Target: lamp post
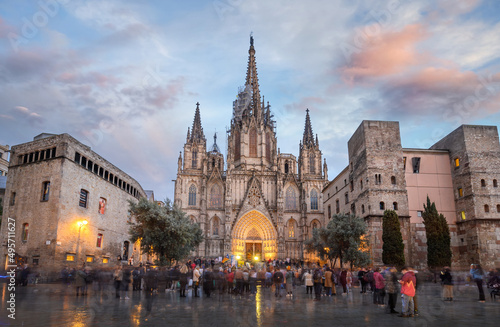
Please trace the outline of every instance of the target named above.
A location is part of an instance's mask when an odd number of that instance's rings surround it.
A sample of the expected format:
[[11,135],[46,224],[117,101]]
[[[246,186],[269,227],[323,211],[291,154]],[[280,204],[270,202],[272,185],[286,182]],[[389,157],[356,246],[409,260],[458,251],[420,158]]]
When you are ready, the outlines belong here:
[[78,268],[78,263],[80,255],[79,256],[80,248],[80,241],[81,231],[82,227],[86,226],[88,223],[88,221],[86,220],[81,220],[83,221],[78,221],[77,224],[79,227],[78,238],[77,242],[76,257],[76,264]]

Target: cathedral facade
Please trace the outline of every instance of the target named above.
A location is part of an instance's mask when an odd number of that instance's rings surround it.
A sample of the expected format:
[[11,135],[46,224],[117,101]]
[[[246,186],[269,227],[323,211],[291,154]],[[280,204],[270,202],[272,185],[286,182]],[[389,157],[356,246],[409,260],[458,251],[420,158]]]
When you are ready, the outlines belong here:
[[192,127],[188,130],[183,152],[179,155],[177,178],[175,184],[175,203],[195,222],[199,224],[204,233],[204,240],[194,255],[208,257],[232,255],[248,260],[289,259],[300,259],[305,257],[303,242],[312,233],[312,229],[324,226],[322,190],[328,181],[326,163],[323,163],[317,135],[313,135],[309,111],[306,111],[304,134],[299,144],[299,156],[280,152],[277,146],[276,125],[268,103],[264,102],[260,95],[253,40],[251,36],[245,85],[238,90],[237,98],[234,102],[230,129],[227,134],[227,158],[222,154],[214,137],[213,145],[207,150],[207,143],[202,126],[199,103],[197,103]]

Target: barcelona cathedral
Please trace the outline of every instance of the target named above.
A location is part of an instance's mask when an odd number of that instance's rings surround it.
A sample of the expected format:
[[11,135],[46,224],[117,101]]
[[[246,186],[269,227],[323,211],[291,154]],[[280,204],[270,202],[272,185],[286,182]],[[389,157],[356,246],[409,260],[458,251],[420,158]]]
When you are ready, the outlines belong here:
[[230,127],[227,133],[227,158],[222,154],[214,136],[213,144],[207,149],[207,142],[201,122],[200,105],[196,105],[193,124],[188,130],[183,153],[179,155],[177,178],[175,184],[175,202],[192,220],[201,226],[205,239],[194,254],[198,256],[214,257],[230,255],[239,256],[243,259],[298,259],[304,257],[303,243],[312,230],[324,225],[322,191],[328,180],[326,162],[323,163],[317,135],[314,136],[309,112],[306,110],[304,131],[299,146],[299,156],[280,152],[277,143],[275,122],[268,103],[264,102],[260,94],[253,39],[251,36],[245,85],[239,89],[237,97],[233,104],[233,112]]

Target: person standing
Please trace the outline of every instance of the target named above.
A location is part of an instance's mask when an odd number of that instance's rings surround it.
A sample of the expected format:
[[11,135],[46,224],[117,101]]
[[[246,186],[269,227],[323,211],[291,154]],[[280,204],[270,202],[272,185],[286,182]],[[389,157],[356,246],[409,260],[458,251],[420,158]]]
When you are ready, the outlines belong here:
[[443,271],[441,271],[440,277],[443,287],[443,300],[446,301],[453,301],[453,282],[450,267],[444,267]]
[[139,267],[135,267],[132,273],[133,279],[133,291],[141,290],[142,273],[142,272]]
[[122,268],[123,267],[119,266],[115,269],[113,276],[114,280],[114,285],[116,293],[115,296],[116,298],[120,298],[121,280],[122,282],[123,274]]
[[303,278],[304,282],[305,280],[306,290],[306,294],[313,294],[313,279],[312,274],[310,270],[308,270],[304,273]]
[[281,297],[281,288],[284,278],[284,276],[282,272],[278,269],[277,268],[273,275],[273,279],[275,287],[275,296],[278,297],[278,296]]
[[127,300],[129,299],[128,295],[129,285],[131,281],[131,272],[129,268],[128,267],[124,267],[126,268],[122,269],[122,273],[121,288],[124,294],[123,299]]
[[193,275],[193,289],[194,297],[199,297],[198,294],[199,283],[200,277],[201,275],[199,270],[199,266],[197,266],[194,268]]
[[205,268],[205,270],[203,276],[203,288],[207,297],[209,298],[212,291],[214,287],[214,276],[213,276],[211,268]]
[[294,272],[292,271],[290,266],[287,266],[287,270],[285,279],[286,281],[286,292],[287,292],[286,296],[288,296],[292,297],[293,295],[293,286],[294,276]]
[[397,272],[396,268],[393,267],[389,269],[389,271],[385,276],[385,283],[386,291],[388,295],[388,308],[387,313],[394,314],[394,313],[398,313],[395,309],[397,302],[397,295],[399,288],[399,286]]
[[83,266],[81,269],[77,270],[75,278],[76,294],[78,297],[81,290],[81,295],[86,295],[87,284],[86,281],[87,274],[85,272]]
[[188,269],[186,265],[182,265],[182,266],[180,269],[179,279],[180,287],[180,297],[186,297],[186,289],[188,281]]
[[415,286],[416,284],[416,280],[414,272],[412,271],[410,267],[405,267],[402,269],[403,277],[399,282],[402,286],[401,285],[402,303],[402,311],[399,317],[414,317],[414,306],[413,297],[415,296],[416,290]]
[[325,287],[326,296],[332,296],[332,287],[334,287],[333,280],[333,274],[330,268],[328,267],[326,270],[324,277],[325,277],[324,287]]
[[343,294],[347,294],[347,271],[346,269],[342,269],[340,276],[340,282],[343,288]]
[[366,272],[364,268],[361,268],[358,272],[358,279],[360,282],[361,289],[360,293],[366,293],[366,287],[367,283],[364,279],[364,274],[365,276]]
[[479,293],[479,302],[485,302],[485,297],[483,287],[483,282],[484,274],[482,269],[480,265],[478,264],[472,264],[471,267],[470,274],[472,279],[477,285]]
[[378,304],[380,306],[384,306],[385,288],[384,277],[380,274],[381,269],[380,268],[376,268],[373,275],[375,283],[374,300],[374,304]]
[[318,268],[316,268],[313,275],[313,281],[314,285],[315,297],[314,301],[320,301],[321,297],[322,287],[322,277],[321,270]]

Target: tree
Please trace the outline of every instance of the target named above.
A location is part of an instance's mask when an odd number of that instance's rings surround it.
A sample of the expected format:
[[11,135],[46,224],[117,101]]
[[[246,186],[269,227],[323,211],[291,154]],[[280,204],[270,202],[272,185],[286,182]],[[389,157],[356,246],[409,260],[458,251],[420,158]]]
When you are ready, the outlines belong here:
[[422,215],[424,224],[426,229],[427,247],[427,261],[428,267],[432,269],[451,265],[452,254],[450,245],[451,241],[450,233],[447,221],[443,215],[438,213],[434,202],[431,202],[428,196],[427,198],[427,205],[424,204],[424,211]]
[[348,262],[352,265],[359,266],[367,265],[370,261],[368,249],[368,243],[364,235],[366,233],[367,227],[363,219],[350,214],[339,214],[334,215],[326,227],[313,230],[312,237],[305,242],[305,247],[308,252],[316,252],[321,258],[330,260],[339,259],[341,267],[344,262]]
[[198,224],[192,223],[178,207],[166,199],[163,206],[150,202],[146,198],[142,198],[137,202],[129,201],[129,209],[131,216],[135,218],[135,222],[131,223],[129,233],[133,242],[140,240],[140,246],[142,251],[151,255],[157,255],[157,264],[163,265],[169,264],[174,260],[179,260],[184,258],[200,244],[202,240],[202,231]]
[[405,265],[404,248],[403,240],[400,228],[400,224],[399,219],[397,213],[393,210],[385,210],[383,218],[383,236],[382,234],[383,245],[382,262],[387,265],[392,265],[402,267]]

